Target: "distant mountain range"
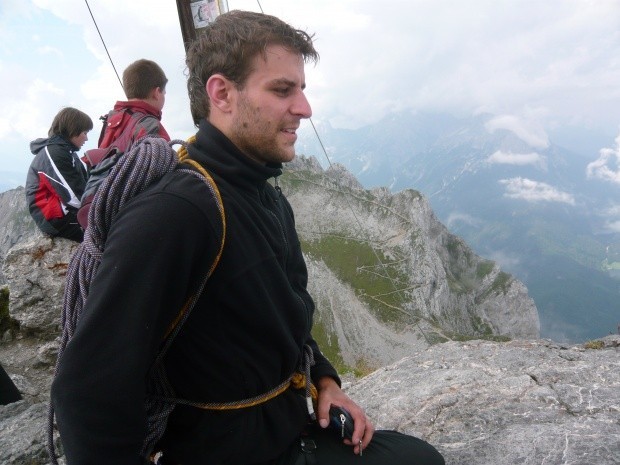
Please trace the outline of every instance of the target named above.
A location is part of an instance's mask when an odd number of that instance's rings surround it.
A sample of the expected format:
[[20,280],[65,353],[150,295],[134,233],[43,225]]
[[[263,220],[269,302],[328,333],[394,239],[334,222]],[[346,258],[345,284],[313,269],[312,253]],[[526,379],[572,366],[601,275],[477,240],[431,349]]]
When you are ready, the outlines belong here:
[[542,134],[527,130],[515,120],[484,114],[468,118],[459,118],[444,114],[418,114],[405,112],[390,115],[375,124],[355,130],[336,129],[325,123],[315,123],[321,144],[310,127],[300,134],[297,153],[316,156],[326,166],[325,150],[331,164],[343,164],[367,188],[387,186],[393,193],[411,187],[426,196],[439,219],[454,233],[465,239],[479,255],[494,260],[525,283],[539,310],[542,336],[559,341],[579,342],[617,332],[620,315],[620,184],[608,181],[619,169],[612,153],[592,154],[588,157],[555,145]]

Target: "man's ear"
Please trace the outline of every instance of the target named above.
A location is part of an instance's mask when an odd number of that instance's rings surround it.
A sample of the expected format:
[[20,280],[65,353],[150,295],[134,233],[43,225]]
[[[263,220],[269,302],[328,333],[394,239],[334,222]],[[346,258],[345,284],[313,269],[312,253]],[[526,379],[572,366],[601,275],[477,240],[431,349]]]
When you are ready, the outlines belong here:
[[213,74],[208,80],[206,84],[206,91],[209,97],[210,103],[211,106],[216,108],[225,113],[230,112],[232,105],[233,91],[235,88],[233,83],[220,74]]

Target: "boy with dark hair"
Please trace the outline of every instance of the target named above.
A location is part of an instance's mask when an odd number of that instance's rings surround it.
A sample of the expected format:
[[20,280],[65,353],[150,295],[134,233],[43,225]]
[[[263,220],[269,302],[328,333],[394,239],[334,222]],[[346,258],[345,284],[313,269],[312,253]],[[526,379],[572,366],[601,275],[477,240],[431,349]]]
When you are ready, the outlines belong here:
[[[170,137],[161,123],[162,111],[165,101],[167,79],[164,72],[158,64],[150,60],[140,59],[129,65],[123,73],[123,87],[128,101],[117,101],[113,109],[106,115],[101,117],[104,123],[98,142],[98,149],[87,151],[82,159],[92,175],[86,187],[77,216],[79,223],[83,229],[87,229],[89,212],[98,184],[108,174],[111,167],[122,154],[126,153],[137,140],[148,135],[156,136],[170,142]],[[98,171],[92,171],[106,157],[112,153],[118,154],[101,164],[102,168]]]
[[85,113],[75,108],[65,107],[56,114],[48,132],[48,138],[39,138],[30,142],[30,150],[35,156],[28,170],[26,181],[26,196],[30,214],[41,231],[53,237],[59,236],[78,242],[82,242],[84,232],[77,219],[77,211],[80,206],[80,200],[85,188],[87,177],[87,170],[78,157],[77,152],[88,139],[87,134],[93,127],[92,119]]
[[[109,112],[106,118],[105,129],[101,136],[98,144],[99,148],[107,148],[114,143],[128,126],[133,117],[135,123],[134,127],[129,129],[133,132],[129,138],[129,145],[147,134],[155,135],[170,141],[170,137],[161,123],[162,111],[165,101],[167,79],[164,72],[158,64],[150,60],[140,59],[129,65],[123,72],[123,88],[128,101],[117,101],[112,111]],[[119,147],[120,151],[125,151],[128,147]]]

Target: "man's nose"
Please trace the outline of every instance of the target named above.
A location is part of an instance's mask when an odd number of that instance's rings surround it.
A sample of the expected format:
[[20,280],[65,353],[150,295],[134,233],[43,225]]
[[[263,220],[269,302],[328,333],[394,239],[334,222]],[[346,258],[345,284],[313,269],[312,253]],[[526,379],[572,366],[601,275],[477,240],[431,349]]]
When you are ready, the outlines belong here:
[[293,114],[299,115],[303,118],[310,118],[312,115],[312,110],[310,105],[303,91],[300,91],[295,101],[291,110]]

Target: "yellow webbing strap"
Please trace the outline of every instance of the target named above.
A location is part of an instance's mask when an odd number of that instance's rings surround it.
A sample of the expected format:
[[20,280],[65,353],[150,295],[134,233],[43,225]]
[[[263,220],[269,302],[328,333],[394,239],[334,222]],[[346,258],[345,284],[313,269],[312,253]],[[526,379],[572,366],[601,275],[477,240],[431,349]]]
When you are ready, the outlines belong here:
[[[254,397],[238,401],[218,403],[181,402],[181,403],[206,410],[233,410],[251,407],[264,403],[276,397],[284,392],[290,387],[297,389],[304,389],[306,385],[306,375],[297,371],[282,383],[271,390],[267,392]],[[312,398],[316,400],[318,396],[315,386],[311,384]]]
[[[207,274],[207,279],[210,277],[220,260],[224,247],[226,232],[226,222],[224,206],[219,190],[214,180],[204,167],[194,160],[190,159],[187,150],[185,146],[181,146],[177,152],[180,163],[188,164],[195,168],[205,179],[216,201],[220,215],[222,224],[222,233],[219,250]],[[186,313],[191,307],[197,298],[197,295],[192,295],[187,300],[174,320],[169,327],[165,335],[164,339],[165,341]],[[195,142],[197,136],[193,135],[187,141],[188,144]]]
[[[226,224],[222,199],[218,188],[214,180],[205,168],[200,164],[194,160],[189,158],[189,155],[185,146],[181,146],[177,151],[180,164],[181,163],[185,163],[190,165],[197,169],[206,179],[212,189],[217,201],[221,216],[224,237],[226,230]],[[196,139],[195,135],[191,136],[187,141],[188,144],[194,143]],[[223,238],[222,240],[220,251],[223,247]]]

